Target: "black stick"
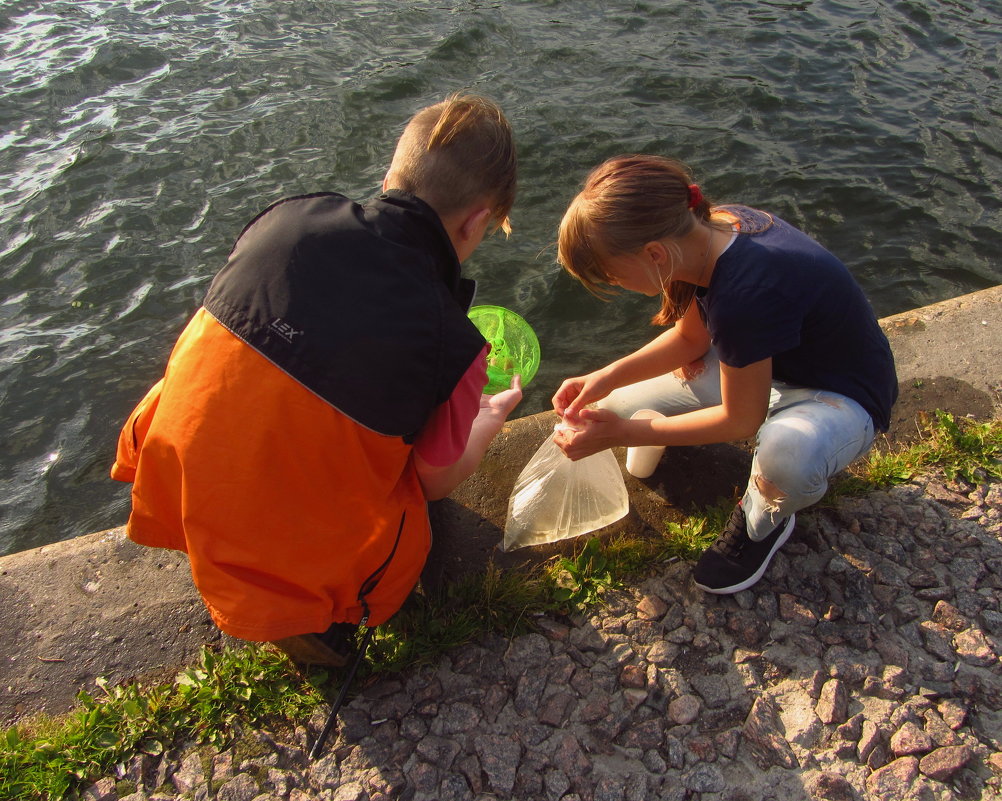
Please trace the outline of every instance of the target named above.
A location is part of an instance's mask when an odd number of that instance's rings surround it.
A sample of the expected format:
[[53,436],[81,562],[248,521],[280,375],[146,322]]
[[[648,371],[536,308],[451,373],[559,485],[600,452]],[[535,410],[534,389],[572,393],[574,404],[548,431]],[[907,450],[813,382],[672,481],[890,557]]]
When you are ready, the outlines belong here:
[[309,755],[311,760],[316,760],[322,751],[325,742],[336,722],[337,714],[343,704],[356,672],[364,657],[373,633],[373,628],[367,627],[360,646],[342,686],[339,695],[334,703],[324,726],[312,748]]

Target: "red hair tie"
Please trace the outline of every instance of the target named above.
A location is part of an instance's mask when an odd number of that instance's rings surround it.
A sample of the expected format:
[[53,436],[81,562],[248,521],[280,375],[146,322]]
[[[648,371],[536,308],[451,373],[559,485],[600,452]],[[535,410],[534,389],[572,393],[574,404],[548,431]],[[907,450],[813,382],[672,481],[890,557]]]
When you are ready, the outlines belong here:
[[688,208],[694,210],[702,203],[703,197],[700,189],[697,184],[690,184],[688,187]]

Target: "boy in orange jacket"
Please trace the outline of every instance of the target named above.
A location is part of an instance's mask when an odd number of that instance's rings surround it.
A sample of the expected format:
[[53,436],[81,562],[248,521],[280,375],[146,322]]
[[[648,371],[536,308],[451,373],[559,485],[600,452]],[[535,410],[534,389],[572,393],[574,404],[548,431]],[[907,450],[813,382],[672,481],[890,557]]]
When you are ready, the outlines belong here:
[[128,535],[138,543],[187,551],[195,583],[219,629],[241,639],[274,642],[299,662],[344,665],[357,625],[377,626],[395,613],[416,583],[431,545],[426,500],[444,497],[477,468],[485,450],[521,396],[520,386],[485,397],[487,344],[466,316],[474,288],[459,268],[489,230],[507,230],[516,187],[516,159],[511,129],[500,108],[485,98],[458,95],[419,111],[404,128],[379,197],[360,205],[338,194],[323,193],[284,199],[264,210],[245,227],[203,303],[176,343],[164,375],[131,414],[121,432],[112,478],[133,483]]

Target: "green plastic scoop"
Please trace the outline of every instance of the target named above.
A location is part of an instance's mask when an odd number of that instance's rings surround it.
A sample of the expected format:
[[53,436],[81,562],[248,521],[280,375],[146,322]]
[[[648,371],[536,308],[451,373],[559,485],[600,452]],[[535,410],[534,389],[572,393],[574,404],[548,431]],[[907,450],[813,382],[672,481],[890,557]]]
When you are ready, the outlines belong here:
[[488,383],[484,390],[484,394],[493,394],[510,388],[512,377],[517,374],[521,376],[522,387],[527,386],[538,370],[540,359],[540,346],[534,331],[524,318],[507,308],[491,305],[479,305],[471,308],[468,316],[491,346],[487,367]]

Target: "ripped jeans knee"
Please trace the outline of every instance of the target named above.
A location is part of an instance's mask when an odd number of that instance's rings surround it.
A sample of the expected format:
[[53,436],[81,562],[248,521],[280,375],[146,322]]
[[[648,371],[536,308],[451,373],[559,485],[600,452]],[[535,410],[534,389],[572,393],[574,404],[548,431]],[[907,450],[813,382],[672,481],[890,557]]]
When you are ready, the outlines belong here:
[[819,501],[827,491],[829,479],[869,449],[874,437],[871,417],[855,401],[836,393],[800,388],[785,388],[778,394],[779,400],[771,406],[769,416],[760,429],[751,473],[743,502],[750,537],[755,540],[763,539],[781,522],[792,514]]
[[760,473],[752,474],[752,482],[756,491],[760,495],[765,506],[771,513],[777,513],[781,511],[783,503],[788,499],[788,495],[778,486]]
[[791,514],[812,505],[822,498],[828,487],[827,476],[821,475],[790,474],[772,479],[759,470],[755,464],[743,500],[749,535],[754,540],[762,539]]

